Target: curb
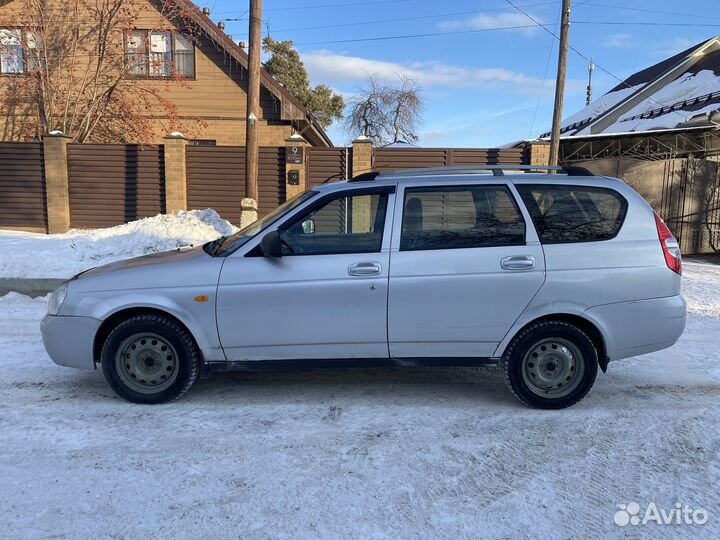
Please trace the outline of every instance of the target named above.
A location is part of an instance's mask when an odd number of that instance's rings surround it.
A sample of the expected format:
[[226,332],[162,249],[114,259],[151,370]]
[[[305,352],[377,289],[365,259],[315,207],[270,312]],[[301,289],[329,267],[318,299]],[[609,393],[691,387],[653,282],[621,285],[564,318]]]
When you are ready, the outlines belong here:
[[54,278],[0,278],[0,297],[10,292],[14,292],[32,297],[44,296],[50,293],[62,283],[67,280]]

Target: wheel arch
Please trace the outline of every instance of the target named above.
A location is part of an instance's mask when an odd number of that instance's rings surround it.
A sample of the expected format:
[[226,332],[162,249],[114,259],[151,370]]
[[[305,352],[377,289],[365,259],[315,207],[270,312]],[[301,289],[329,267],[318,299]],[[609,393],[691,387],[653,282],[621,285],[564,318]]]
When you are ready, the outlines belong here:
[[190,328],[180,319],[176,316],[169,312],[158,308],[143,306],[137,306],[121,309],[111,314],[103,320],[96,333],[93,342],[93,360],[95,364],[100,363],[102,348],[107,338],[115,327],[121,322],[137,315],[159,315],[171,319],[188,332],[194,343],[200,356],[201,362],[204,362],[202,350],[198,343],[197,339]]
[[502,347],[497,349],[497,356],[502,356],[510,342],[528,327],[536,323],[551,320],[556,320],[565,322],[573,325],[580,329],[590,338],[598,353],[598,362],[600,367],[603,372],[607,372],[608,358],[606,340],[603,334],[597,325],[593,322],[586,318],[576,314],[566,313],[554,313],[540,316],[527,322],[515,331],[511,333],[503,340]]

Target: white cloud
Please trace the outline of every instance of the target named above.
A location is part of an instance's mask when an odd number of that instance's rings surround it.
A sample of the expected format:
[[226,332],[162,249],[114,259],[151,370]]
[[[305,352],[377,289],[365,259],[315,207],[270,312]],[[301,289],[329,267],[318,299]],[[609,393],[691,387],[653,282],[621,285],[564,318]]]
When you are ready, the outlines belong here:
[[634,41],[631,35],[626,33],[615,33],[607,36],[601,44],[603,47],[610,48],[628,48],[634,46]]
[[[372,75],[383,81],[396,81],[399,75],[407,76],[422,87],[470,88],[501,89],[517,94],[536,94],[542,84],[542,80],[528,75],[503,68],[473,68],[453,65],[435,61],[420,61],[403,64],[331,53],[326,50],[301,54],[303,61],[314,83],[322,82],[333,87],[350,84],[361,85]],[[554,85],[549,79],[545,84],[546,91]]]
[[[525,15],[520,13],[503,13],[495,15],[480,14],[463,19],[442,21],[438,24],[439,28],[446,31],[465,30],[481,30],[497,28],[534,25],[533,21]],[[537,26],[530,28],[519,28],[518,31],[525,33],[533,33],[538,30]],[[538,16],[532,15],[535,20],[544,24],[542,19]]]

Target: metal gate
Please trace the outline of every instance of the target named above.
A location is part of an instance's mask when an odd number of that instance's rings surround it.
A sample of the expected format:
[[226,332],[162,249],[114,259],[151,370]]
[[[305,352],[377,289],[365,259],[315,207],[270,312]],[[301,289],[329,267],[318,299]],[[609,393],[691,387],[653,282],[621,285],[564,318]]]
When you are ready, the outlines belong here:
[[720,181],[717,162],[704,160],[685,159],[666,160],[664,168],[662,195],[658,212],[679,241],[683,253],[689,254],[720,250]]

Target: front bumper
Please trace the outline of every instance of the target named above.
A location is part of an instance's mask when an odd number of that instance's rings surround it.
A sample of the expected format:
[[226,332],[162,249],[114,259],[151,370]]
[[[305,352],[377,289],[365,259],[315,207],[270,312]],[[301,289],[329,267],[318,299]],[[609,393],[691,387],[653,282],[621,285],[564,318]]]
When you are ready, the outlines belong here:
[[48,354],[56,364],[71,367],[86,369],[94,369],[93,346],[94,338],[102,321],[89,317],[63,316],[56,316],[46,315],[41,322],[41,332],[44,346]]

